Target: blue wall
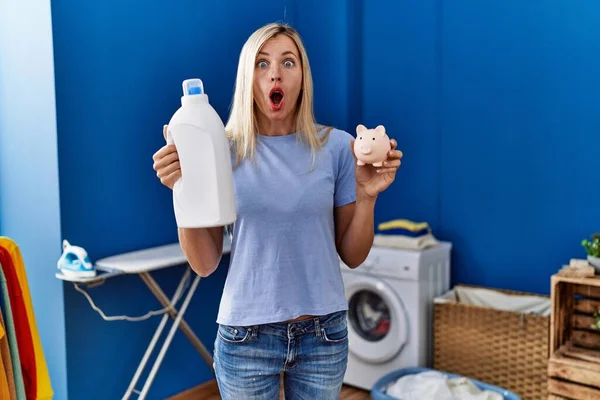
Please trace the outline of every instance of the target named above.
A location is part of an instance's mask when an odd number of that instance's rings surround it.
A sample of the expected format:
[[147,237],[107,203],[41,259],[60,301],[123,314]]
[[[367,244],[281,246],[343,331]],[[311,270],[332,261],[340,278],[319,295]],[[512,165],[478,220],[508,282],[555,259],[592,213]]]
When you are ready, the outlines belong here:
[[[52,276],[61,237],[86,247],[93,259],[177,240],[169,190],[161,186],[152,169],[151,156],[163,143],[161,128],[179,106],[181,80],[195,75],[203,78],[212,103],[223,119],[227,118],[239,52],[249,33],[266,22],[284,19],[299,29],[309,50],[315,83],[315,110],[319,120],[353,132],[356,124],[384,124],[406,154],[395,184],[377,200],[376,223],[398,217],[429,221],[440,238],[454,242],[452,281],[544,293],[549,293],[549,276],[571,257],[584,257],[580,239],[599,229],[600,210],[592,200],[600,195],[600,181],[590,161],[597,159],[600,79],[600,5],[591,0],[563,5],[548,3],[453,1],[269,1],[241,2],[147,1],[142,4],[110,0],[99,2],[53,1],[51,38],[47,4],[28,17],[28,26],[18,19],[29,5],[0,4],[0,229],[21,242],[28,266],[38,318],[59,399],[66,398],[66,367],[70,399],[121,398],[159,319],[140,322],[105,322],[70,284],[61,285]],[[184,335],[178,333],[152,388],[151,398],[164,398],[212,378]],[[160,307],[136,276],[114,279],[88,291],[107,315],[139,315]],[[228,258],[214,275],[202,281],[186,319],[212,351],[218,302],[227,270]],[[170,295],[183,271],[182,267],[156,273],[156,278]],[[37,123],[30,116],[25,81],[33,78],[42,92],[36,97]],[[28,51],[8,38],[28,37]],[[56,133],[54,115],[53,67],[56,81]],[[35,235],[42,220],[46,223],[43,237]],[[15,138],[7,132],[27,132]]]
[[595,172],[600,144],[600,77],[600,3],[592,0],[575,2],[536,2],[508,1],[499,2],[426,0],[420,2],[364,1],[363,116],[369,125],[384,123],[406,153],[396,184],[378,200],[376,219],[380,221],[400,217],[430,221],[439,237],[454,242],[452,281],[544,293],[550,293],[549,277],[572,257],[586,258],[580,241],[600,228],[600,210],[595,201],[600,195],[600,176]]
[[600,196],[600,176],[596,172],[600,142],[600,76],[600,3],[594,0],[571,2],[528,2],[511,1],[487,3],[463,0],[443,3],[441,34],[442,78],[440,96],[440,164],[443,177],[439,188],[441,201],[441,224],[444,234],[454,239],[457,245],[455,278],[459,280],[549,293],[548,276],[574,256],[586,258],[580,240],[600,228],[600,208],[595,200]]
[[62,284],[54,278],[56,261],[60,255],[60,222],[56,125],[50,5],[49,0],[32,0],[8,1],[0,0],[0,235],[7,236],[16,241],[23,255],[34,312],[56,399],[65,399],[67,391],[65,352],[65,316]]
[[377,199],[376,222],[399,218],[408,218],[413,220],[429,222],[436,233],[440,234],[439,188],[440,184],[438,106],[438,83],[439,67],[436,54],[438,50],[437,2],[433,0],[424,0],[419,2],[364,1],[362,45],[362,57],[356,61],[362,66],[362,102],[361,113],[364,123],[368,126],[384,125],[389,135],[397,140],[398,146],[403,152],[402,166],[393,185]]

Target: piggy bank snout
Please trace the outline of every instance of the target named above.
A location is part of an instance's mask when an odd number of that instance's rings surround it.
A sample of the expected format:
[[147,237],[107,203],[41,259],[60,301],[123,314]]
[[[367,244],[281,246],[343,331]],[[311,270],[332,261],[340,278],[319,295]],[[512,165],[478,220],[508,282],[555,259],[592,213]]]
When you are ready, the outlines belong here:
[[360,152],[363,154],[367,155],[372,153],[372,149],[371,146],[362,144],[361,146],[360,144]]

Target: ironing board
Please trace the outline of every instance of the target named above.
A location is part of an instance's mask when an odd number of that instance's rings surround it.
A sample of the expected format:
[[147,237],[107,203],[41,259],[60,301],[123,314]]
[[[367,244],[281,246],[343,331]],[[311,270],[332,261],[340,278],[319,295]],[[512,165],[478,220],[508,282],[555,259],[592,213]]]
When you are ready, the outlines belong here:
[[[175,243],[113,256],[97,260],[95,264],[97,276],[89,278],[69,278],[57,272],[56,277],[63,280],[91,285],[102,283],[107,279],[126,274],[137,274],[157,299],[166,308],[182,290],[191,273],[191,268],[187,268],[179,283],[172,299],[168,298],[155,280],[151,277],[150,272],[160,269],[186,264],[187,260],[179,244]],[[194,274],[195,276],[179,310],[172,306],[163,316],[159,324],[124,396],[123,400],[130,398],[133,393],[139,394],[139,399],[145,399],[158,370],[178,328],[183,332],[213,372],[213,358],[183,317],[196,290],[200,279],[200,275]],[[166,324],[170,316],[174,321],[163,344],[141,391],[137,391],[135,388]],[[223,244],[223,255],[231,252],[231,243],[228,235],[224,235]]]

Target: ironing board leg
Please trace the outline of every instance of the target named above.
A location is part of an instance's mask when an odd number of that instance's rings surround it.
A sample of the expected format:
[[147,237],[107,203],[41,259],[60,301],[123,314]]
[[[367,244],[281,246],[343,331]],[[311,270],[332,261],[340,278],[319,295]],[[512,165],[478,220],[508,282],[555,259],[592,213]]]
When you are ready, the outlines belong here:
[[201,277],[196,275],[189,290],[181,307],[181,309],[176,318],[172,326],[152,368],[141,392],[139,398],[141,400],[145,399],[156,374],[160,366],[168,348],[169,347],[175,333],[179,327],[187,308],[195,292]]
[[[213,373],[213,359],[210,353],[185,320],[181,319],[180,327],[182,331],[187,337],[196,349],[210,369]],[[141,278],[148,287],[163,306],[163,307],[167,307],[169,303],[169,300],[157,283],[147,271],[140,274]],[[168,310],[169,315],[175,320],[178,315],[177,308],[173,307]]]
[[[143,357],[127,390],[127,391],[123,397],[123,400],[128,399],[131,395],[135,389],[135,387],[148,360],[153,351],[156,344],[164,328],[169,317],[169,314],[165,313],[162,318]],[[180,297],[184,287],[184,285],[190,273],[187,269],[179,284],[173,297],[174,298]]]

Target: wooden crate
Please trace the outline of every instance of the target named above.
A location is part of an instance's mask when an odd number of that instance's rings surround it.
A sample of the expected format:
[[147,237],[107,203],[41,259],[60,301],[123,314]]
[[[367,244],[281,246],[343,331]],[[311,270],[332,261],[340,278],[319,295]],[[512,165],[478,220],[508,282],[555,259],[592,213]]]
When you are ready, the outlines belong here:
[[571,399],[575,400],[600,399],[600,331],[594,330],[590,327],[594,320],[593,314],[600,310],[600,276],[589,278],[573,278],[554,275],[551,281],[551,292],[552,310],[550,322],[550,346],[548,368],[548,387],[549,399]]

